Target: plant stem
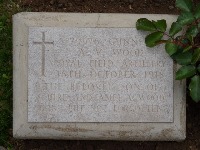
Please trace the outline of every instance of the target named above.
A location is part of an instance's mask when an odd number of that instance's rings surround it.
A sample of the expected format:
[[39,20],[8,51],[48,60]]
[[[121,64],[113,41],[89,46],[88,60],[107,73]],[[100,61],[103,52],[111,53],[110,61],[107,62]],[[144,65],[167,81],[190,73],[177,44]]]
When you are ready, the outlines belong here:
[[173,40],[176,40],[172,37],[174,36],[171,36],[165,32],[162,33],[167,36]]

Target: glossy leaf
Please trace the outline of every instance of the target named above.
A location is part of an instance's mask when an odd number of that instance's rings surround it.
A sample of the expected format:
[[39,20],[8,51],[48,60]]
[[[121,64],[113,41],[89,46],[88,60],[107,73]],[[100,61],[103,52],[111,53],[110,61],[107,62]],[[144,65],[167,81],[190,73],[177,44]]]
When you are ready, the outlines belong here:
[[[194,37],[190,35],[186,35],[186,36],[190,43],[195,43],[194,42]],[[194,44],[192,44],[192,45],[193,45]]]
[[192,13],[188,12],[184,12],[178,17],[177,22],[182,25],[186,25],[192,23],[195,19]]
[[190,36],[188,35],[190,35],[194,37],[199,33],[197,26],[192,26],[187,30],[186,35]]
[[180,53],[175,55],[174,58],[174,59],[178,64],[183,65],[187,65],[191,63],[192,57],[192,52],[186,52],[184,53]]
[[176,0],[176,4],[175,2],[176,7],[182,10],[183,11],[190,12],[192,10],[193,4],[191,0]]
[[176,34],[180,31],[182,30],[182,26],[177,22],[173,22],[175,23],[172,23],[172,25],[170,29],[169,34],[170,36],[174,36]]
[[190,63],[195,64],[200,58],[200,48],[198,48],[194,50],[194,53],[192,58],[192,62]]
[[176,80],[181,80],[192,76],[195,75],[196,71],[196,70],[195,66],[191,65],[187,65],[189,66],[182,66],[176,73]]
[[167,27],[167,25],[166,20],[162,19],[163,20],[158,20],[155,22],[156,21],[152,21],[156,28],[160,31],[165,32]]
[[199,3],[196,8],[194,13],[194,17],[197,19],[199,19],[200,17],[200,3]]
[[199,102],[200,100],[200,76],[197,75],[192,78],[191,79],[189,86],[190,94],[190,95],[195,102]]
[[183,53],[188,51],[191,50],[192,46],[190,45],[188,46],[187,47],[183,49]]
[[151,47],[153,47],[157,45],[157,42],[159,42],[163,36],[163,33],[161,32],[156,32],[149,34],[145,39],[146,46]]
[[145,18],[141,18],[137,20],[136,25],[137,30],[152,31],[156,31],[156,28],[153,23],[149,20]]
[[178,46],[170,41],[168,41],[165,45],[165,49],[166,51],[170,56],[177,52],[178,48]]

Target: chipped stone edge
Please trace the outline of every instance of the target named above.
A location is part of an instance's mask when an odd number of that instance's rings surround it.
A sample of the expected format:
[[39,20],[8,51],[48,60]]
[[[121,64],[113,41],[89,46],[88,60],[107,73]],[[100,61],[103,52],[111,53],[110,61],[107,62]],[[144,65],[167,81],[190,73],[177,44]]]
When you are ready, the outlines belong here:
[[42,26],[49,27],[134,27],[138,18],[148,18],[153,20],[166,19],[168,24],[171,24],[178,17],[171,15],[167,15],[155,14],[151,15],[147,14],[101,14],[93,13],[89,14],[79,13],[32,13],[22,12],[24,13],[19,13],[13,16],[13,62],[14,66],[13,71],[13,111],[13,137],[20,139],[50,139],[93,140],[116,140],[139,141],[183,141],[186,137],[186,85],[185,80],[181,81],[174,81],[174,123],[27,123],[27,103],[28,99],[27,62],[28,38],[28,27],[44,27]]

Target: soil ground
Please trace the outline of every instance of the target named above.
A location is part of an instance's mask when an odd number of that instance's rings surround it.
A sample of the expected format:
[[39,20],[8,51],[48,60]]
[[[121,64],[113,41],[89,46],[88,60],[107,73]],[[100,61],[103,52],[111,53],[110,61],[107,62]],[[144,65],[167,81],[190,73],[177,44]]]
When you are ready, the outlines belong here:
[[[15,149],[32,150],[200,150],[200,103],[198,104],[194,103],[187,95],[187,139],[182,142],[137,142],[115,141],[76,141],[44,140],[17,140],[12,138],[12,130],[10,136],[10,142],[14,144]],[[28,10],[34,12],[39,12],[43,11],[50,12],[71,12],[94,13],[131,13],[154,14],[178,14],[179,12],[174,5],[176,0],[20,0],[18,4],[23,10]]]

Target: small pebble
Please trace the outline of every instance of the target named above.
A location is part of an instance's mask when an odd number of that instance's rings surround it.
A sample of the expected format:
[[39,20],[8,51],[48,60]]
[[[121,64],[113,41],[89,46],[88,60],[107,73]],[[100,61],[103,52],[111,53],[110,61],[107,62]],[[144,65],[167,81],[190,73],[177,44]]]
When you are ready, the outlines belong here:
[[53,2],[55,1],[51,0],[50,3],[52,5],[55,3]]
[[58,4],[59,9],[60,8],[63,7],[63,4]]
[[170,11],[172,9],[174,9],[174,6],[169,6]]

